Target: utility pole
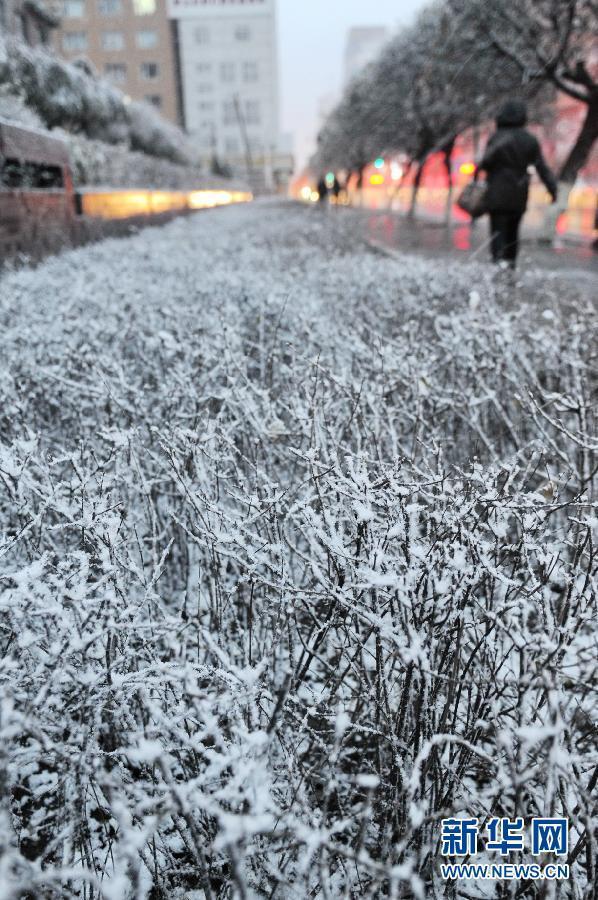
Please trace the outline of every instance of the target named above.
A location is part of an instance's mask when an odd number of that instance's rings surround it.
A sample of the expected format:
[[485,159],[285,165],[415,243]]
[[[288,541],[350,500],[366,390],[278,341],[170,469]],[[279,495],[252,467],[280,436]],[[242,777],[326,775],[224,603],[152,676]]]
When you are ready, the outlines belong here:
[[234,94],[233,100],[237,119],[244,147],[245,153],[246,164],[249,178],[252,179],[254,174],[253,162],[251,154],[251,150],[246,125],[241,106],[238,94]]

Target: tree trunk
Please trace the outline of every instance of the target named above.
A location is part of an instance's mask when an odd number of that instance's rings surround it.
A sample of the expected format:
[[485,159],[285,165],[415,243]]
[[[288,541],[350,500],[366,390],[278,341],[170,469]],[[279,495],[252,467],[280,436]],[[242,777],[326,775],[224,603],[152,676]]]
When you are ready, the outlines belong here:
[[447,195],[445,213],[445,222],[446,226],[450,226],[452,219],[453,185],[452,159],[452,155],[454,148],[455,141],[453,139],[444,149],[444,163],[447,174]]
[[[412,162],[410,159],[404,169],[398,181],[389,196],[388,208],[390,212],[393,208],[394,202],[397,198],[412,167]],[[399,211],[402,211],[399,205]]]
[[568,183],[559,181],[558,186],[557,201],[546,208],[539,236],[539,242],[545,244],[553,244],[556,234],[556,228],[558,220],[562,214],[566,213],[568,206],[569,196],[574,186],[573,182]]
[[570,192],[573,188],[579,171],[584,167],[588,160],[594,144],[598,138],[598,89],[590,101],[582,127],[573,146],[558,175],[558,193],[557,202],[548,208],[545,215],[540,237],[541,242],[550,243],[554,240],[558,219],[567,209]]
[[414,182],[412,188],[410,207],[408,213],[408,218],[412,219],[415,218],[418,194],[426,161],[426,157],[422,160],[418,161]]
[[480,156],[480,126],[476,124],[473,127],[472,132],[473,148],[474,160],[477,164]]
[[583,125],[569,154],[559,173],[559,182],[573,185],[580,170],[584,167],[588,160],[593,146],[598,138],[598,88],[589,103]]
[[358,170],[358,176],[356,186],[356,192],[358,196],[358,202],[357,204],[360,208],[364,206],[363,186],[364,174],[365,169],[367,165],[361,165]]

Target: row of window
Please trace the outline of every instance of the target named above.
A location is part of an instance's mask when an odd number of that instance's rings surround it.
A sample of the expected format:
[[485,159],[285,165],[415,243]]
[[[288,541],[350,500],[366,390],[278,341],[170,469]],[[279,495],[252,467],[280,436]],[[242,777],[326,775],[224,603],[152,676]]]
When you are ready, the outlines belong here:
[[[121,84],[125,82],[127,78],[127,64],[119,62],[117,63],[107,63],[104,67],[104,75],[111,81],[117,84]],[[156,80],[159,74],[159,67],[157,63],[150,62],[148,63],[141,63],[139,70],[140,77],[144,80]],[[153,105],[157,106],[161,106],[161,100],[156,103],[156,95],[152,95],[144,98]]]
[[[71,52],[79,52],[88,50],[88,34],[84,31],[72,31],[63,34],[63,50]],[[123,31],[102,31],[100,38],[102,48],[107,51],[119,51],[125,49],[125,36]],[[158,43],[158,35],[156,31],[150,30],[141,30],[136,33],[135,38],[136,46],[141,49],[151,49],[156,47]]]
[[[238,41],[243,42],[248,42],[251,38],[252,34],[249,26],[242,24],[237,24],[233,30],[233,38]],[[206,26],[199,26],[194,31],[194,36],[196,44],[206,45],[211,42],[211,32]]]
[[[109,16],[122,14],[125,2],[130,2],[130,0],[63,0],[62,10],[64,18],[81,18],[85,16],[87,12],[87,3],[95,2],[96,8],[100,15]],[[157,4],[156,0],[132,0],[132,5],[134,13],[139,16],[152,15],[156,12]]]
[[[220,75],[220,81],[223,83],[232,83],[237,80],[239,67],[237,63],[233,61],[227,61],[220,63],[219,67]],[[259,79],[259,70],[258,63],[254,61],[246,61],[240,64],[240,71],[241,77],[244,83],[256,83]],[[197,72],[203,75],[208,75],[213,71],[213,67],[211,63],[202,62],[197,64],[196,68]],[[207,82],[201,82],[197,88],[200,93],[210,93],[214,88],[214,84]]]
[[[228,100],[222,106],[222,121],[224,125],[238,124],[239,116],[242,115],[244,122],[249,125],[257,125],[261,124],[261,106],[259,101],[255,100],[246,100],[240,110],[234,100]],[[212,113],[215,109],[215,104],[210,102],[200,101],[197,107],[201,113]]]
[[[245,143],[239,139],[232,137],[226,137],[223,142],[224,150],[228,154],[244,154],[246,150]],[[200,138],[200,143],[205,147],[210,149],[214,143],[215,126],[211,123],[202,123],[202,134]],[[263,152],[263,143],[255,139],[249,139],[249,149],[251,153],[255,155]]]

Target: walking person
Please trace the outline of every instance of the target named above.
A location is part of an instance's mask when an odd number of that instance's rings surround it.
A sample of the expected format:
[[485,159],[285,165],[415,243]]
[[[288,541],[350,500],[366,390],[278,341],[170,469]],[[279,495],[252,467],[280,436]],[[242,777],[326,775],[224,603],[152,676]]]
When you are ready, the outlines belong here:
[[488,142],[484,155],[477,168],[487,173],[486,207],[490,215],[491,249],[493,262],[498,263],[506,262],[511,268],[515,268],[519,247],[519,231],[521,220],[526,210],[528,200],[529,180],[528,167],[533,165],[555,203],[557,195],[557,183],[555,177],[545,161],[537,138],[526,130],[527,112],[525,103],[510,99],[501,109],[496,120],[496,130]]
[[340,196],[343,190],[340,181],[335,173],[333,184],[331,189],[335,204],[338,205],[340,201]]
[[327,199],[328,195],[328,188],[326,182],[325,176],[323,174],[319,179],[317,184],[317,188],[318,198],[320,204],[324,204]]

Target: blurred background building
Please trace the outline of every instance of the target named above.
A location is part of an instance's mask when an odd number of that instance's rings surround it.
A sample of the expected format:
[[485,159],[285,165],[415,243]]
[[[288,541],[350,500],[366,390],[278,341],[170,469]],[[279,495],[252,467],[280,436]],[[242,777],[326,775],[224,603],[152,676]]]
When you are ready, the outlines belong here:
[[367,64],[375,59],[390,36],[391,32],[388,28],[379,26],[352,27],[348,32],[344,60],[344,84],[348,84]]
[[58,53],[68,60],[84,59],[90,62],[98,73],[109,80],[132,99],[146,102],[157,108],[164,117],[175,123],[181,123],[182,114],[176,74],[176,43],[173,32],[173,26],[168,20],[164,0],[62,0],[54,5],[61,16],[61,22],[53,37],[54,46]]
[[31,47],[50,43],[51,32],[59,25],[59,19],[55,12],[53,4],[45,3],[40,0],[0,0],[0,27],[7,33],[21,38]]
[[246,169],[254,181],[270,188],[286,182],[292,168],[292,147],[281,138],[279,127],[279,90],[276,0],[221,0],[217,5],[211,0],[169,0],[169,14],[176,22],[177,30],[185,128],[197,139],[205,161],[215,165]]
[[[279,133],[279,102],[278,42],[275,0],[150,0],[52,0],[52,9],[56,16],[52,43],[58,54],[70,61],[84,60],[133,100],[150,102],[165,118],[182,126],[196,142],[203,163],[217,172],[245,169],[258,189],[287,185],[293,166],[292,141]],[[0,0],[0,4],[14,3],[18,0]],[[20,5],[39,4],[26,0]]]

